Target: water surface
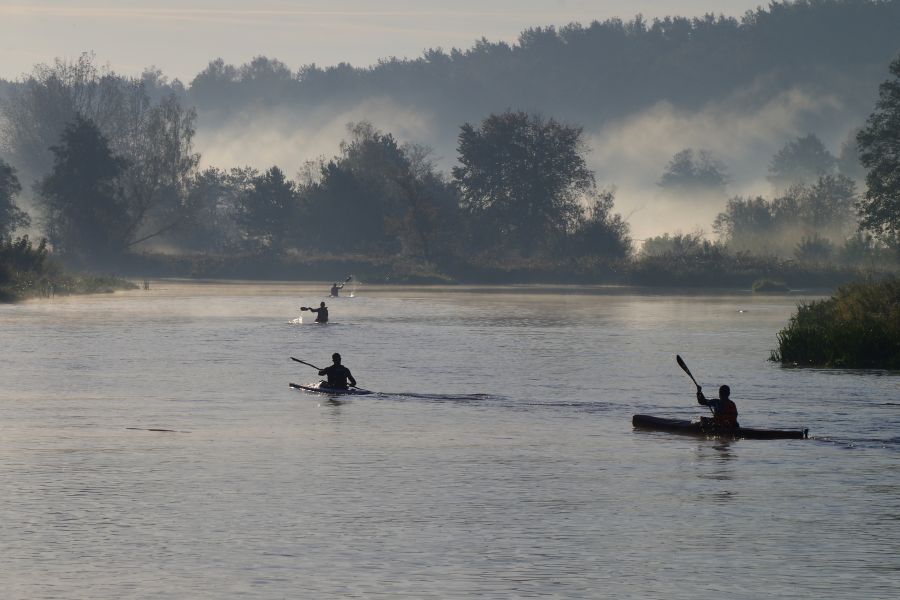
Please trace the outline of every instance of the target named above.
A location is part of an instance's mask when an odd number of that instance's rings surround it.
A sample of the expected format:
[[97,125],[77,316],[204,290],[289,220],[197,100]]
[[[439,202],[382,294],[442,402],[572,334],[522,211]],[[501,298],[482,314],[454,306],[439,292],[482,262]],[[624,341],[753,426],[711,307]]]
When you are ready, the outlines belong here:
[[[500,288],[358,287],[353,298],[327,299],[333,323],[318,326],[298,307],[321,301],[327,285],[153,282],[151,290],[0,305],[0,581],[6,598],[636,598],[896,598],[900,593],[900,377],[887,373],[784,369],[765,360],[800,296],[650,294],[623,288]],[[693,398],[694,387],[674,362],[680,352],[710,395],[727,382],[746,426],[810,427],[812,440],[722,442],[631,430],[633,412],[688,418],[704,414]],[[380,393],[339,403],[290,389],[287,382],[315,382],[316,372],[289,360],[290,355],[325,366],[334,350],[340,352],[362,386]]]

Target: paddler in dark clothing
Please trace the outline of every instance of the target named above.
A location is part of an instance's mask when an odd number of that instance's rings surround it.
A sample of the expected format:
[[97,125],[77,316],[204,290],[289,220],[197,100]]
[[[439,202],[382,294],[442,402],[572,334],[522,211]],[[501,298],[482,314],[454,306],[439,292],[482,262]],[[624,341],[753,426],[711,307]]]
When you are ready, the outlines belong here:
[[327,377],[327,387],[334,388],[347,389],[349,380],[349,385],[355,387],[356,382],[349,369],[341,364],[341,357],[339,353],[332,354],[333,365],[319,371],[318,375]]
[[339,284],[335,282],[332,286],[330,291],[330,295],[333,297],[339,297],[340,290],[344,288],[344,283]]
[[730,388],[727,384],[719,387],[719,398],[707,399],[703,394],[700,386],[697,386],[697,400],[699,404],[707,406],[711,408],[714,415],[712,419],[701,417],[701,422],[710,422],[718,428],[727,429],[734,429],[740,427],[737,420],[738,412],[735,404],[730,398]]
[[301,307],[301,311],[309,310],[308,311],[316,313],[317,315],[315,322],[320,323],[328,323],[328,310],[324,301],[320,303],[320,308],[305,307]]

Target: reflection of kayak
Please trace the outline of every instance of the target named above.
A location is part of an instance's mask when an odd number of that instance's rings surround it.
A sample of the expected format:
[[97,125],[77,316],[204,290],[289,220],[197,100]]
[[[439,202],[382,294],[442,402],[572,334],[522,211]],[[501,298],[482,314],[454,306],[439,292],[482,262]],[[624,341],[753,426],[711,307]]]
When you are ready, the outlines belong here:
[[335,388],[329,387],[322,382],[312,384],[304,385],[292,383],[288,385],[293,388],[304,391],[332,395],[368,395],[374,392],[360,388]]
[[808,429],[796,430],[762,429],[741,427],[736,429],[722,430],[707,427],[697,421],[692,421],[657,417],[646,415],[634,415],[632,421],[634,428],[653,430],[687,435],[708,436],[753,439],[803,439],[807,437]]

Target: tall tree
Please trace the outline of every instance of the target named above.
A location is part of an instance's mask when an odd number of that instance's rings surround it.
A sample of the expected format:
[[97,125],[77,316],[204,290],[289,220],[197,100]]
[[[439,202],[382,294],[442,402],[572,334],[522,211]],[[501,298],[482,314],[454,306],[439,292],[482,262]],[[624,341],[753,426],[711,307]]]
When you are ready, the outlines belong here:
[[46,235],[57,251],[93,261],[106,260],[121,253],[128,246],[127,229],[131,220],[127,205],[123,199],[118,179],[127,167],[126,161],[113,155],[106,139],[94,123],[79,116],[64,129],[59,145],[51,146],[54,162],[51,172],[40,184],[38,189],[45,212]]
[[13,168],[1,158],[0,161],[0,238],[8,236],[19,227],[27,227],[30,223],[29,216],[16,205],[15,198],[21,190],[21,186]]
[[132,221],[126,225],[125,237],[133,244],[158,236],[184,221],[187,184],[200,157],[191,150],[196,112],[182,106],[178,93],[184,93],[179,81],[170,85],[158,72],[148,71],[139,79],[124,77],[96,66],[91,55],[84,54],[74,61],[57,60],[53,65],[37,65],[32,74],[17,86],[9,98],[0,104],[0,133],[14,160],[26,177],[43,178],[54,159],[49,147],[57,143],[66,125],[80,118],[90,121],[96,125],[113,153],[127,160],[128,167],[121,181],[131,205]]
[[545,120],[541,117],[519,111],[490,115],[477,127],[467,123],[462,126],[459,136],[458,153],[459,166],[453,168],[453,175],[462,193],[462,206],[477,224],[479,236],[485,236],[488,247],[503,248],[529,256],[550,249],[557,240],[572,231],[582,213],[580,200],[595,190],[594,174],[587,168],[581,128],[564,125],[553,119]]
[[814,134],[809,134],[791,141],[775,154],[771,160],[767,179],[778,189],[786,189],[792,185],[809,183],[822,175],[830,174],[834,171],[836,164],[836,159],[826,148],[820,139]]
[[189,202],[188,189],[200,158],[192,149],[196,112],[192,109],[185,109],[175,95],[169,95],[145,112],[132,135],[121,144],[129,165],[122,177],[122,185],[128,201],[131,218],[125,234],[131,246],[164,234],[186,223],[192,208]]
[[865,194],[860,206],[862,215],[861,227],[870,230],[880,239],[893,247],[900,249],[900,56],[889,65],[892,77],[881,84],[875,109],[857,138],[861,152],[860,158],[863,165],[867,170]]
[[242,229],[245,239],[257,248],[276,254],[282,252],[291,231],[298,226],[298,215],[297,196],[294,182],[288,180],[280,168],[274,166],[265,172],[251,179],[249,189],[241,196],[238,215],[238,222]]
[[435,169],[428,148],[412,145],[399,145],[391,134],[385,134],[366,121],[348,125],[349,139],[341,143],[341,154],[321,165],[318,178],[304,177],[301,193],[306,214],[304,225],[311,232],[305,242],[321,250],[362,251],[384,253],[398,253],[415,258],[434,259],[450,250],[456,224],[457,200],[455,190]]
[[118,146],[134,134],[140,117],[151,105],[141,80],[123,78],[96,66],[92,55],[85,53],[73,61],[57,60],[51,65],[42,64],[36,65],[31,75],[14,88],[9,98],[0,104],[0,116],[5,123],[2,133],[4,141],[11,153],[11,160],[30,178],[44,177],[55,159],[48,147],[57,143],[65,127],[79,116],[95,123],[117,155],[126,153]]

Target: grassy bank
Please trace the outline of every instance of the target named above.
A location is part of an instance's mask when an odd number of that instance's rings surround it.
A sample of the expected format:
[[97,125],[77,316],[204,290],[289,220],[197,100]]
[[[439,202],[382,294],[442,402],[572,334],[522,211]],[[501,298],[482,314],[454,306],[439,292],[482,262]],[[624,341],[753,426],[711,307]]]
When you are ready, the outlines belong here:
[[243,253],[221,255],[199,254],[188,255],[144,254],[126,256],[117,269],[135,278],[186,277],[210,279],[291,280],[332,280],[352,274],[359,280],[375,283],[434,284],[609,284],[651,287],[718,288],[750,290],[755,282],[766,279],[780,282],[786,289],[833,288],[872,274],[870,270],[838,265],[810,265],[794,261],[717,251],[709,254],[687,256],[667,255],[618,260],[589,256],[567,259],[534,259],[485,257],[447,258],[437,263],[394,256],[308,254],[290,253],[277,256]]
[[847,368],[873,368],[900,369],[900,279],[892,278],[881,281],[863,281],[842,286],[832,298],[800,305],[786,328],[778,334],[778,348],[772,352],[771,360],[789,365],[838,367]]
[[68,272],[56,261],[51,258],[44,242],[40,242],[36,247],[26,236],[12,240],[0,240],[0,302],[11,302],[32,297],[48,297],[57,295],[103,293],[108,293],[118,290],[136,288],[135,284],[126,280],[112,276]]

